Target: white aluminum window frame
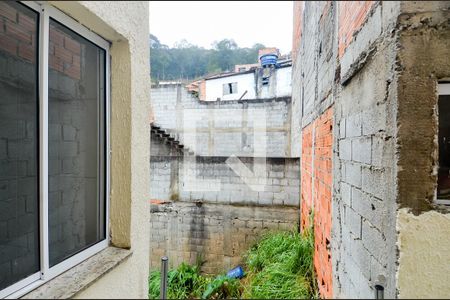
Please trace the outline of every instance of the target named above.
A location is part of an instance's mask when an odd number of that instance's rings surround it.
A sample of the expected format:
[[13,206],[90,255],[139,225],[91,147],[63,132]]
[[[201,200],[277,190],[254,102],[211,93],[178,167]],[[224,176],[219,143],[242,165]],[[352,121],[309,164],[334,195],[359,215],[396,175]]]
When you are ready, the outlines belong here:
[[[0,298],[18,298],[38,287],[104,249],[109,246],[109,213],[110,169],[110,133],[109,129],[110,119],[110,43],[59,10],[47,4],[29,1],[23,1],[22,3],[39,14],[39,33],[38,38],[39,64],[38,68],[39,100],[39,216],[40,270],[0,291]],[[50,268],[49,260],[48,199],[48,72],[49,26],[50,18],[60,23],[105,51],[105,113],[106,121],[103,116],[98,116],[103,122],[106,136],[103,165],[106,163],[106,174],[103,173],[106,193],[105,216],[105,239],[59,263]]]
[[[437,89],[438,93],[438,99],[439,97],[440,96],[446,95],[450,96],[450,83],[438,83]],[[450,199],[438,199],[437,196],[437,189],[436,187],[435,196],[435,203],[439,205],[446,205],[450,206]],[[438,106],[438,104],[435,105]],[[439,128],[439,123],[438,126]]]

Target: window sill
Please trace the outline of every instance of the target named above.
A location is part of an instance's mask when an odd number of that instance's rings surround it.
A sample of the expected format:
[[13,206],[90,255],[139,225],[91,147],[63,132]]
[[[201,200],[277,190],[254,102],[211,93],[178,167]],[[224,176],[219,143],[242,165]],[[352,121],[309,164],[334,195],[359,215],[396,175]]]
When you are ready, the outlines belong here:
[[29,293],[23,296],[22,299],[63,299],[72,298],[77,294],[90,286],[99,279],[126,260],[132,253],[132,251],[113,247],[108,247],[53,279],[45,283]]

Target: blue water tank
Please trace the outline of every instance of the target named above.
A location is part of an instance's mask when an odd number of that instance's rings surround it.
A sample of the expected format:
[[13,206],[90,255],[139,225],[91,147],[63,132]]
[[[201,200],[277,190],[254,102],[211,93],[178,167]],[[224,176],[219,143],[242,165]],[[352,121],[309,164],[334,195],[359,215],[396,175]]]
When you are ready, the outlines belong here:
[[276,54],[265,54],[260,57],[261,65],[262,67],[266,67],[272,65],[276,65],[278,57]]

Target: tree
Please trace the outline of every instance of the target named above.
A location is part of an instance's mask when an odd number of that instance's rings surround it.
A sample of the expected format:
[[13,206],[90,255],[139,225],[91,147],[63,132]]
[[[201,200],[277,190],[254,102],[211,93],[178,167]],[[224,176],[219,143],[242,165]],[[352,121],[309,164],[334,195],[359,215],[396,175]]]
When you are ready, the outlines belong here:
[[155,36],[150,33],[150,52],[151,74],[152,80],[177,80],[184,78],[190,80],[204,76],[208,74],[233,70],[235,64],[240,64],[255,63],[258,59],[257,55],[259,49],[264,48],[263,44],[256,44],[250,48],[239,48],[236,42],[232,39],[224,39],[213,43],[213,49],[206,49],[190,43],[184,39],[179,41],[171,48],[164,44]]
[[229,71],[233,69],[235,64],[236,59],[234,55],[238,47],[235,41],[231,39],[222,39],[224,40],[214,42],[213,45],[215,51],[213,55],[213,59],[215,59],[215,64],[223,71]]

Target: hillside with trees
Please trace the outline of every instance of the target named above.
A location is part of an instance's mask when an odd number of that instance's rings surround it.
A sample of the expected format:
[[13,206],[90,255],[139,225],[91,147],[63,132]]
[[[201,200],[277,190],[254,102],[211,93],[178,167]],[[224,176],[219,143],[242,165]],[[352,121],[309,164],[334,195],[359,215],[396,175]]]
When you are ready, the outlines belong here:
[[190,43],[185,40],[176,43],[173,48],[161,43],[156,36],[150,34],[151,62],[151,77],[154,82],[166,80],[192,80],[210,74],[233,70],[235,64],[244,64],[257,63],[258,57],[258,50],[266,47],[258,43],[249,48],[240,48],[234,40],[230,39],[225,39],[214,42],[211,49],[206,49]]

